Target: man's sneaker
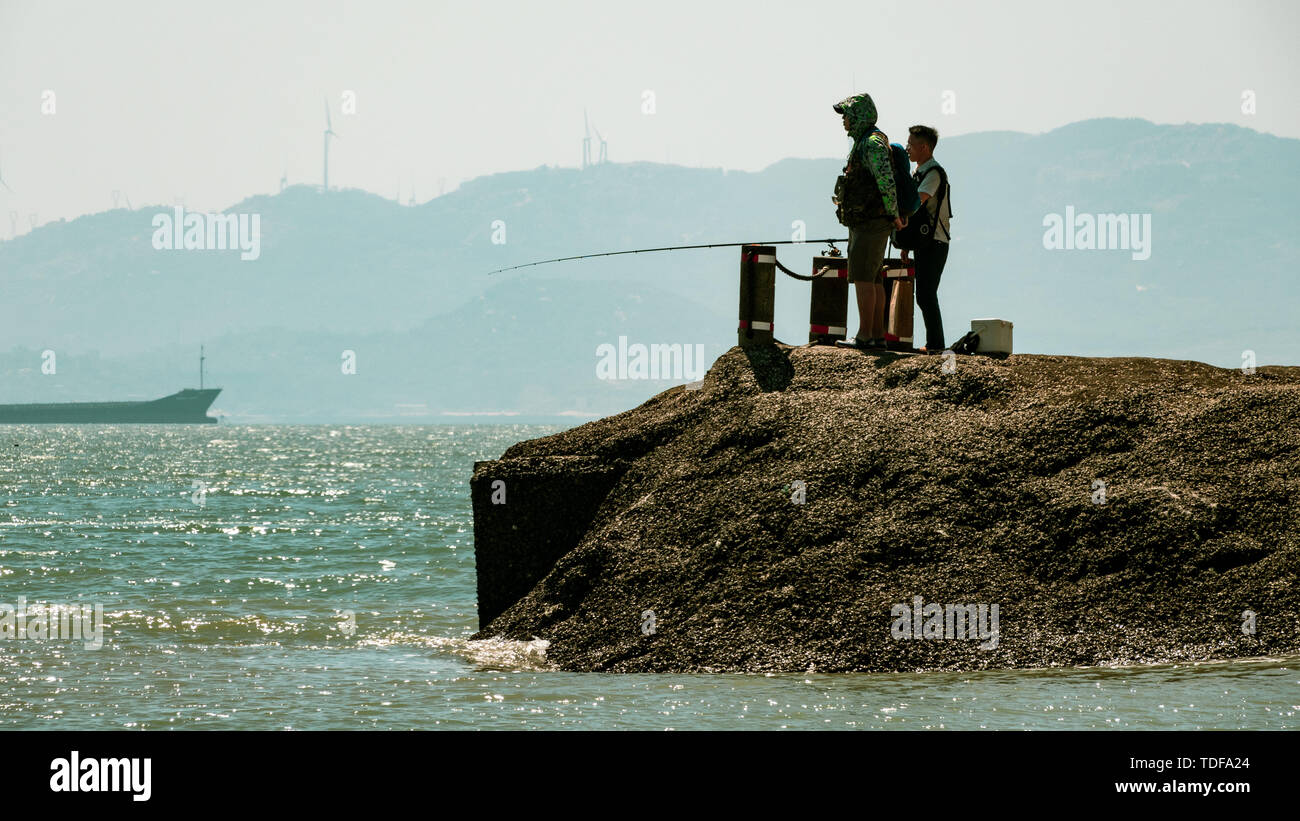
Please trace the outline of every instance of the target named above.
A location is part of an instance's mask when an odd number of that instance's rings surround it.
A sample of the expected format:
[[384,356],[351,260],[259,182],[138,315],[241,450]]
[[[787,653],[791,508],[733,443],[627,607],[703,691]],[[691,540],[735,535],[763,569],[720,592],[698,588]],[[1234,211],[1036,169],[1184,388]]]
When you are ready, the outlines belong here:
[[850,340],[837,340],[836,345],[841,347],[852,348],[865,351],[870,350],[886,350],[885,340],[865,339],[857,336]]

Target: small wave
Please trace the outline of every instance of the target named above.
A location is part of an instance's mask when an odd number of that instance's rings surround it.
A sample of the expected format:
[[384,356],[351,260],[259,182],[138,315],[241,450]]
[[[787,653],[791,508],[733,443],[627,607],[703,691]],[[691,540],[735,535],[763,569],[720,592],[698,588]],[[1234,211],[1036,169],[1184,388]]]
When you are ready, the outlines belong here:
[[385,646],[400,644],[423,646],[457,655],[484,670],[522,672],[538,672],[553,671],[558,669],[545,658],[549,641],[535,637],[529,641],[510,640],[496,637],[479,640],[452,637],[423,635],[395,632],[382,637],[373,636],[360,639],[358,645]]
[[554,669],[545,656],[550,641],[534,637],[531,641],[518,641],[494,637],[487,639],[465,641],[464,655],[473,662],[486,668],[519,671],[545,671]]

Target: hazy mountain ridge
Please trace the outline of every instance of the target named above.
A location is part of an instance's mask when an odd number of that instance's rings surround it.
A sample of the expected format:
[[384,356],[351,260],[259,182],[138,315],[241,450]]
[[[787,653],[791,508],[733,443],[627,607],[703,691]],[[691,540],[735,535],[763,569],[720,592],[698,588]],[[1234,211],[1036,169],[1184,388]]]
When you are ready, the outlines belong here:
[[[609,257],[487,275],[492,269],[559,256],[665,245],[786,239],[802,223],[807,237],[846,236],[828,199],[843,158],[781,160],[758,172],[698,169],[644,162],[504,172],[465,182],[459,189],[412,208],[360,190],[322,192],[307,185],[247,198],[226,211],[261,215],[261,256],[246,262],[232,251],[154,251],[151,219],[172,206],[121,209],[51,224],[0,245],[5,297],[0,332],[0,402],[153,395],[195,382],[197,346],[206,342],[213,379],[227,377],[219,406],[237,413],[283,415],[396,413],[394,403],[424,403],[436,411],[521,408],[525,394],[548,413],[583,406],[607,413],[655,394],[663,385],[602,383],[594,378],[595,346],[624,334],[641,342],[700,343],[715,356],[734,342],[737,252],[735,248]],[[1247,348],[1263,363],[1300,361],[1294,318],[1299,301],[1297,236],[1270,214],[1269,180],[1296,178],[1300,142],[1225,124],[1156,125],[1136,118],[1077,122],[1038,136],[999,131],[941,139],[936,155],[951,175],[954,245],[940,294],[950,339],[974,316],[1002,316],[1015,321],[1017,349],[1047,353],[1162,356],[1236,365]],[[1152,217],[1152,256],[1135,261],[1126,250],[1068,251],[1043,248],[1043,217],[1069,207],[1080,213],[1149,213]],[[777,336],[795,344],[806,339],[807,286],[782,277],[777,288]],[[343,349],[357,350],[360,364],[353,382],[332,385]],[[784,264],[805,271],[821,245],[779,249]],[[50,348],[59,355],[59,375],[40,375],[39,353]],[[496,220],[503,222],[505,244],[493,244]],[[519,319],[489,320],[508,309]]]

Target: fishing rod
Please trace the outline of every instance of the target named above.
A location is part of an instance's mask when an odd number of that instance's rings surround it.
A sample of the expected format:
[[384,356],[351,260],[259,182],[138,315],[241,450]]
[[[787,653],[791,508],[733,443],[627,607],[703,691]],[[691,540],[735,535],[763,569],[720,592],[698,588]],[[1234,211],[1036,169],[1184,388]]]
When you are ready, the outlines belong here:
[[[766,242],[741,242],[678,246],[597,253],[565,257],[528,263],[495,270],[487,275],[528,267],[556,262],[617,255],[664,251],[725,247],[733,247],[749,245],[764,245],[826,243],[833,249],[836,242],[849,242],[845,239],[795,240],[770,241]],[[787,271],[798,278],[804,278]],[[778,263],[778,267],[785,268]]]

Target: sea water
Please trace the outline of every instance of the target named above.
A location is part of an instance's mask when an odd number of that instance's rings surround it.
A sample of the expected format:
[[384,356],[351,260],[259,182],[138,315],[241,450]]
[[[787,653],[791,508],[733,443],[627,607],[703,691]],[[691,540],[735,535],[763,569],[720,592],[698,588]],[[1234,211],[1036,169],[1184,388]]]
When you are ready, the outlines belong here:
[[9,634],[0,640],[0,727],[31,729],[517,729],[521,728],[654,729],[1084,729],[1297,728],[1300,724],[1300,657],[1133,667],[946,673],[788,675],[578,674],[550,670],[544,642],[469,641],[477,626],[472,516],[468,485],[474,461],[497,458],[510,444],[561,430],[542,426],[67,426],[0,426],[0,603],[102,609],[102,647],[74,639]]

